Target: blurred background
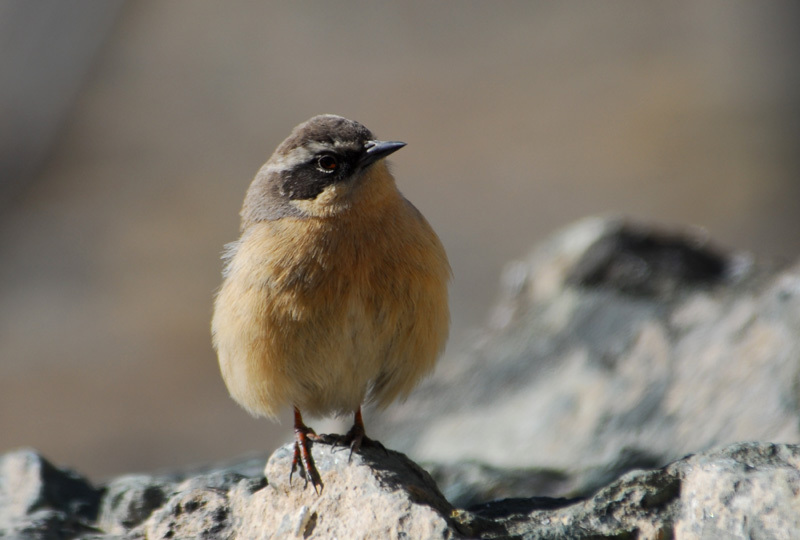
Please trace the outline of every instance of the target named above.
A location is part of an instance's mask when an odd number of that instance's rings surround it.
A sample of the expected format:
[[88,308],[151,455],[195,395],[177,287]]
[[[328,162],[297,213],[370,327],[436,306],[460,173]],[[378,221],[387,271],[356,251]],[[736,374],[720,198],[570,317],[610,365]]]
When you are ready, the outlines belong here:
[[502,266],[560,227],[587,215],[617,213],[670,224],[702,226],[723,245],[750,250],[761,258],[794,260],[800,251],[800,68],[800,9],[796,2],[688,1],[661,3],[427,2],[286,2],[1,0],[0,5],[0,451],[32,445],[58,464],[72,466],[98,480],[123,472],[162,470],[271,450],[292,435],[288,414],[281,425],[251,418],[227,396],[208,337],[212,298],[220,279],[219,251],[238,235],[238,211],[250,179],[294,125],[317,113],[336,113],[361,121],[380,137],[408,142],[392,159],[400,188],[426,215],[443,240],[454,268],[452,352],[465,344],[490,311]]

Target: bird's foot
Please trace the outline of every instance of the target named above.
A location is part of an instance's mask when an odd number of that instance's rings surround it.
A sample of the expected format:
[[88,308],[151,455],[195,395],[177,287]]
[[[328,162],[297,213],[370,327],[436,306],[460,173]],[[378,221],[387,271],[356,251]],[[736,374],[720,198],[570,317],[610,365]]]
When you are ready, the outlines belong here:
[[316,468],[310,449],[310,442],[320,440],[320,438],[311,427],[310,428],[303,423],[299,411],[295,408],[295,438],[293,456],[291,469],[289,477],[289,484],[291,485],[293,475],[297,471],[305,480],[304,488],[311,483],[316,493],[321,494],[323,486],[320,475]]
[[366,448],[368,447],[379,448],[388,454],[386,448],[379,441],[368,438],[366,435],[360,408],[355,412],[354,423],[350,430],[344,435],[334,435],[330,437],[334,447],[339,446],[346,446],[350,448],[350,452],[348,461],[350,461],[354,452],[358,452],[362,447]]
[[341,446],[350,448],[350,452],[348,460],[349,462],[352,458],[353,453],[358,452],[362,448],[379,448],[388,454],[388,451],[383,444],[376,440],[370,438],[365,435],[364,431],[357,426],[353,426],[345,435],[332,435],[332,442],[334,447]]

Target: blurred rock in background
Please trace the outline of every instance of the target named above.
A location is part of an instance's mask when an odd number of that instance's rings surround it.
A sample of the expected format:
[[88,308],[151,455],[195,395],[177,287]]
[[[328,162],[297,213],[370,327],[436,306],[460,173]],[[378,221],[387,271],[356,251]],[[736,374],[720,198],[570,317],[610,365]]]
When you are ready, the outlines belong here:
[[[465,348],[470,328],[482,322],[496,294],[500,269],[555,229],[589,214],[612,213],[704,227],[721,243],[768,257],[795,260],[800,249],[798,149],[800,19],[796,2],[687,2],[659,5],[625,2],[590,4],[408,2],[379,6],[369,2],[227,3],[204,1],[101,3],[7,0],[1,4],[0,125],[0,452],[26,444],[98,478],[125,471],[149,470],[273,449],[290,434],[289,426],[251,419],[227,397],[210,344],[208,327],[213,291],[218,286],[222,245],[237,236],[239,206],[251,177],[293,126],[319,112],[333,112],[362,121],[380,136],[410,143],[393,161],[401,189],[429,218],[448,250],[456,276],[452,296],[454,330],[449,355]],[[568,449],[542,448],[546,463]]]
[[543,467],[584,474],[577,492],[589,492],[632,468],[661,466],[689,454],[740,441],[800,442],[800,260],[785,268],[753,261],[745,254],[721,249],[700,235],[612,219],[586,219],[555,235],[505,272],[503,293],[491,321],[472,348],[442,361],[436,374],[421,384],[407,401],[368,421],[374,435],[391,447],[433,462],[471,461],[505,468]]

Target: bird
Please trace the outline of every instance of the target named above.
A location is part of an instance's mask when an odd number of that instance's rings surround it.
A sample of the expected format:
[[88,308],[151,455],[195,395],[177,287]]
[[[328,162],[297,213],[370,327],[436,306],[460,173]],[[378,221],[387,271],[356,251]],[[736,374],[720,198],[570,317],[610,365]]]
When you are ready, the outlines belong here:
[[407,397],[420,380],[432,371],[444,349],[449,330],[448,288],[453,274],[442,242],[419,210],[401,194],[385,158],[407,145],[403,142],[378,140],[363,124],[332,114],[318,115],[296,126],[256,174],[245,195],[241,211],[240,238],[224,247],[222,283],[215,296],[211,332],[223,380],[232,398],[251,414],[275,419],[285,406],[294,409],[294,448],[289,482],[296,471],[320,493],[323,485],[310,451],[312,443],[325,439],[304,423],[302,413],[316,417],[353,415],[353,427],[333,442],[350,446],[350,456],[369,444],[378,443],[366,437],[361,407],[370,403],[380,408]]

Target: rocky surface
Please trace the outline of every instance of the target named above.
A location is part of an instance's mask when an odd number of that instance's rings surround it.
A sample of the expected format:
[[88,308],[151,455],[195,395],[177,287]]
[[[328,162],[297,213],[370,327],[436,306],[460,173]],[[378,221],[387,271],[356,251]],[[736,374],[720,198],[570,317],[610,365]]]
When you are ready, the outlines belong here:
[[[753,443],[735,445],[679,460],[661,469],[632,471],[588,497],[574,499],[535,497],[501,499],[458,509],[444,497],[429,474],[400,453],[369,448],[348,460],[348,450],[315,443],[312,452],[325,485],[319,495],[301,480],[288,481],[292,446],[279,448],[268,461],[264,472],[253,471],[251,465],[220,469],[185,477],[122,476],[99,488],[71,472],[56,468],[33,451],[23,450],[0,457],[0,537],[28,539],[65,539],[270,538],[437,539],[448,538],[595,539],[601,538],[684,539],[793,538],[800,529],[800,446]],[[538,476],[534,473],[529,482],[534,494]],[[517,482],[525,478],[525,471],[516,471]]]
[[570,227],[519,261],[510,265],[503,278],[503,296],[490,322],[471,349],[450,355],[406,403],[367,419],[370,432],[388,445],[423,460],[449,463],[455,460],[473,460],[496,467],[546,467],[569,471],[594,470],[600,483],[629,467],[660,466],[689,453],[748,439],[800,444],[800,264],[782,267],[757,263],[744,254],[718,248],[698,231],[675,232],[614,219],[589,219]]

